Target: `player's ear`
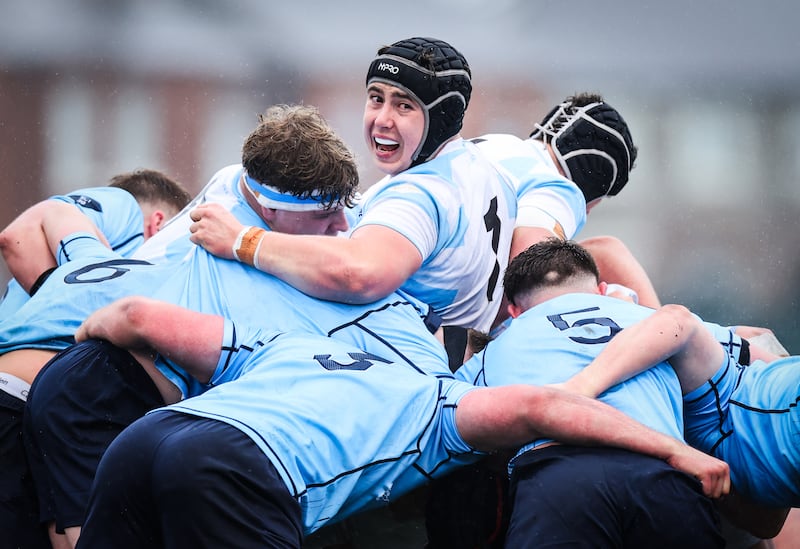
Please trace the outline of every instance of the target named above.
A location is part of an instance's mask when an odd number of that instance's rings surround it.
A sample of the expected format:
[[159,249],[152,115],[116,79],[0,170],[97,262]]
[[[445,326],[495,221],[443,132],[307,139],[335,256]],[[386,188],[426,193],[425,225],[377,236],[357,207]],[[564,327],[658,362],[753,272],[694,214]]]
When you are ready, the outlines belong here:
[[516,318],[524,312],[520,306],[510,303],[509,302],[508,309],[509,314],[512,318]]
[[598,283],[598,291],[600,295],[607,295],[608,288],[608,284],[606,282],[602,281]]
[[166,220],[166,216],[163,211],[156,209],[145,219],[144,233],[145,239],[152,237],[155,233],[159,231]]

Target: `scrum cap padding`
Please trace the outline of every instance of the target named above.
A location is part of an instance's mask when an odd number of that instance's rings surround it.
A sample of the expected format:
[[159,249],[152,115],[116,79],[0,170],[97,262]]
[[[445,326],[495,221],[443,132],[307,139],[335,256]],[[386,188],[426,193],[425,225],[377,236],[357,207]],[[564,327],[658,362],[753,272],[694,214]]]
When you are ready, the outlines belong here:
[[410,95],[422,107],[425,117],[425,127],[420,145],[412,156],[412,165],[424,162],[448,139],[458,133],[462,127],[464,114],[471,95],[471,73],[465,58],[454,48],[444,41],[417,37],[397,42],[380,50],[368,69],[366,80],[367,86],[373,82],[382,82],[399,88]]
[[578,108],[568,101],[555,107],[535,129],[531,136],[549,142],[566,176],[578,185],[584,193],[587,202],[608,195],[617,195],[627,182],[636,157],[636,152],[628,126],[620,114],[606,102],[595,102]]

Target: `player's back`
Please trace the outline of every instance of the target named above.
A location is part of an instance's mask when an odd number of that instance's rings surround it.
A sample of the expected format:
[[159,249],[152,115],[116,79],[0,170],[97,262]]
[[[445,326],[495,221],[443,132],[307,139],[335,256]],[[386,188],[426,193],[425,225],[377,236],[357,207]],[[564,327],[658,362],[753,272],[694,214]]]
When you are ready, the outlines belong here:
[[[531,308],[513,320],[503,333],[487,345],[485,350],[471,359],[457,372],[456,377],[480,385],[494,386],[521,383],[541,385],[563,382],[589,364],[602,350],[605,344],[620,330],[651,315],[653,310],[617,299],[599,295],[579,293],[562,295]],[[664,362],[606,391],[598,398],[655,429],[681,439],[683,434],[681,389],[674,370]]]
[[[226,329],[227,334],[235,333],[237,346],[226,340],[219,367],[238,369],[244,374],[236,380],[217,386],[203,394],[176,404],[168,408],[229,423],[251,437],[275,466],[292,494],[303,508],[306,532],[314,531],[335,516],[339,519],[368,507],[387,503],[426,479],[425,471],[417,471],[415,484],[405,474],[431,445],[440,448],[437,457],[446,462],[455,454],[467,453],[470,449],[457,435],[452,409],[459,397],[474,388],[466,384],[437,379],[393,359],[367,352],[344,342],[318,335],[265,331],[237,325]],[[437,464],[426,461],[427,473],[432,474]],[[403,481],[398,487],[394,482],[401,477]]]
[[[279,279],[237,262],[218,258],[195,246],[186,261],[174,266],[172,274],[160,287],[155,297],[201,312],[220,315],[235,322],[253,325],[265,330],[300,330],[347,341],[365,350],[411,364],[416,368],[437,375],[450,376],[443,348],[428,330],[423,322],[429,308],[412,297],[396,292],[373,303],[362,305],[353,305],[331,302],[312,298]],[[161,365],[162,372],[188,396],[202,392],[207,389],[173,365]],[[226,382],[238,376],[232,368]]]

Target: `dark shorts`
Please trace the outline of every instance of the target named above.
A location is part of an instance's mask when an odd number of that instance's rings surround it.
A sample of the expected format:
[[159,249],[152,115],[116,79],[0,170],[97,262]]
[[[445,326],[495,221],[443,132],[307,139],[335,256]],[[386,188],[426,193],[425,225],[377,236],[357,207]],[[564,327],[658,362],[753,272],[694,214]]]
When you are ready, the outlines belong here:
[[455,547],[491,549],[503,547],[509,514],[506,502],[508,489],[508,480],[504,460],[495,460],[493,455],[492,460],[486,459],[480,462],[460,468],[443,477],[431,480],[426,507],[426,528],[428,540],[427,549],[449,549]]
[[28,398],[24,429],[29,459],[39,497],[42,501],[41,518],[45,521],[55,520],[57,532],[83,523],[90,488],[98,464],[106,448],[121,431],[148,411],[164,404],[154,383],[136,360],[126,351],[101,340],[90,340],[72,346],[54,356],[44,367],[34,381]]
[[99,466],[86,521],[82,530],[79,547],[149,548],[194,549],[227,547],[248,548],[300,548],[302,541],[302,521],[300,507],[271,463],[251,439],[234,427],[218,421],[171,411],[158,411],[137,421],[122,433],[109,447]]
[[46,529],[39,521],[38,505],[37,498],[25,453],[22,430],[25,402],[0,390],[0,534],[7,547],[20,547],[36,549],[50,548],[50,544]]
[[719,531],[719,519],[711,500],[704,496],[699,481],[674,469],[662,460],[613,448],[588,448],[557,445],[529,452],[519,458],[511,478],[510,491],[512,513],[506,540],[508,547],[591,547],[706,548],[725,547]]

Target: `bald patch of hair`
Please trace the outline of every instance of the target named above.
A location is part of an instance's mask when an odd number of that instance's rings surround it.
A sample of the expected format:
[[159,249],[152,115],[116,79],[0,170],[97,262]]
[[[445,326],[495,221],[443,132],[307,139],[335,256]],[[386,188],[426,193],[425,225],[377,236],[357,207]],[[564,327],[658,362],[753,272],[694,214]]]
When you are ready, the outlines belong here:
[[592,278],[595,282],[599,282],[599,273],[596,263],[587,250],[574,241],[566,241],[556,238],[550,238],[533,245],[514,258],[509,264],[504,276],[504,291],[510,303],[517,305],[519,297],[544,288],[559,286],[572,280]]

